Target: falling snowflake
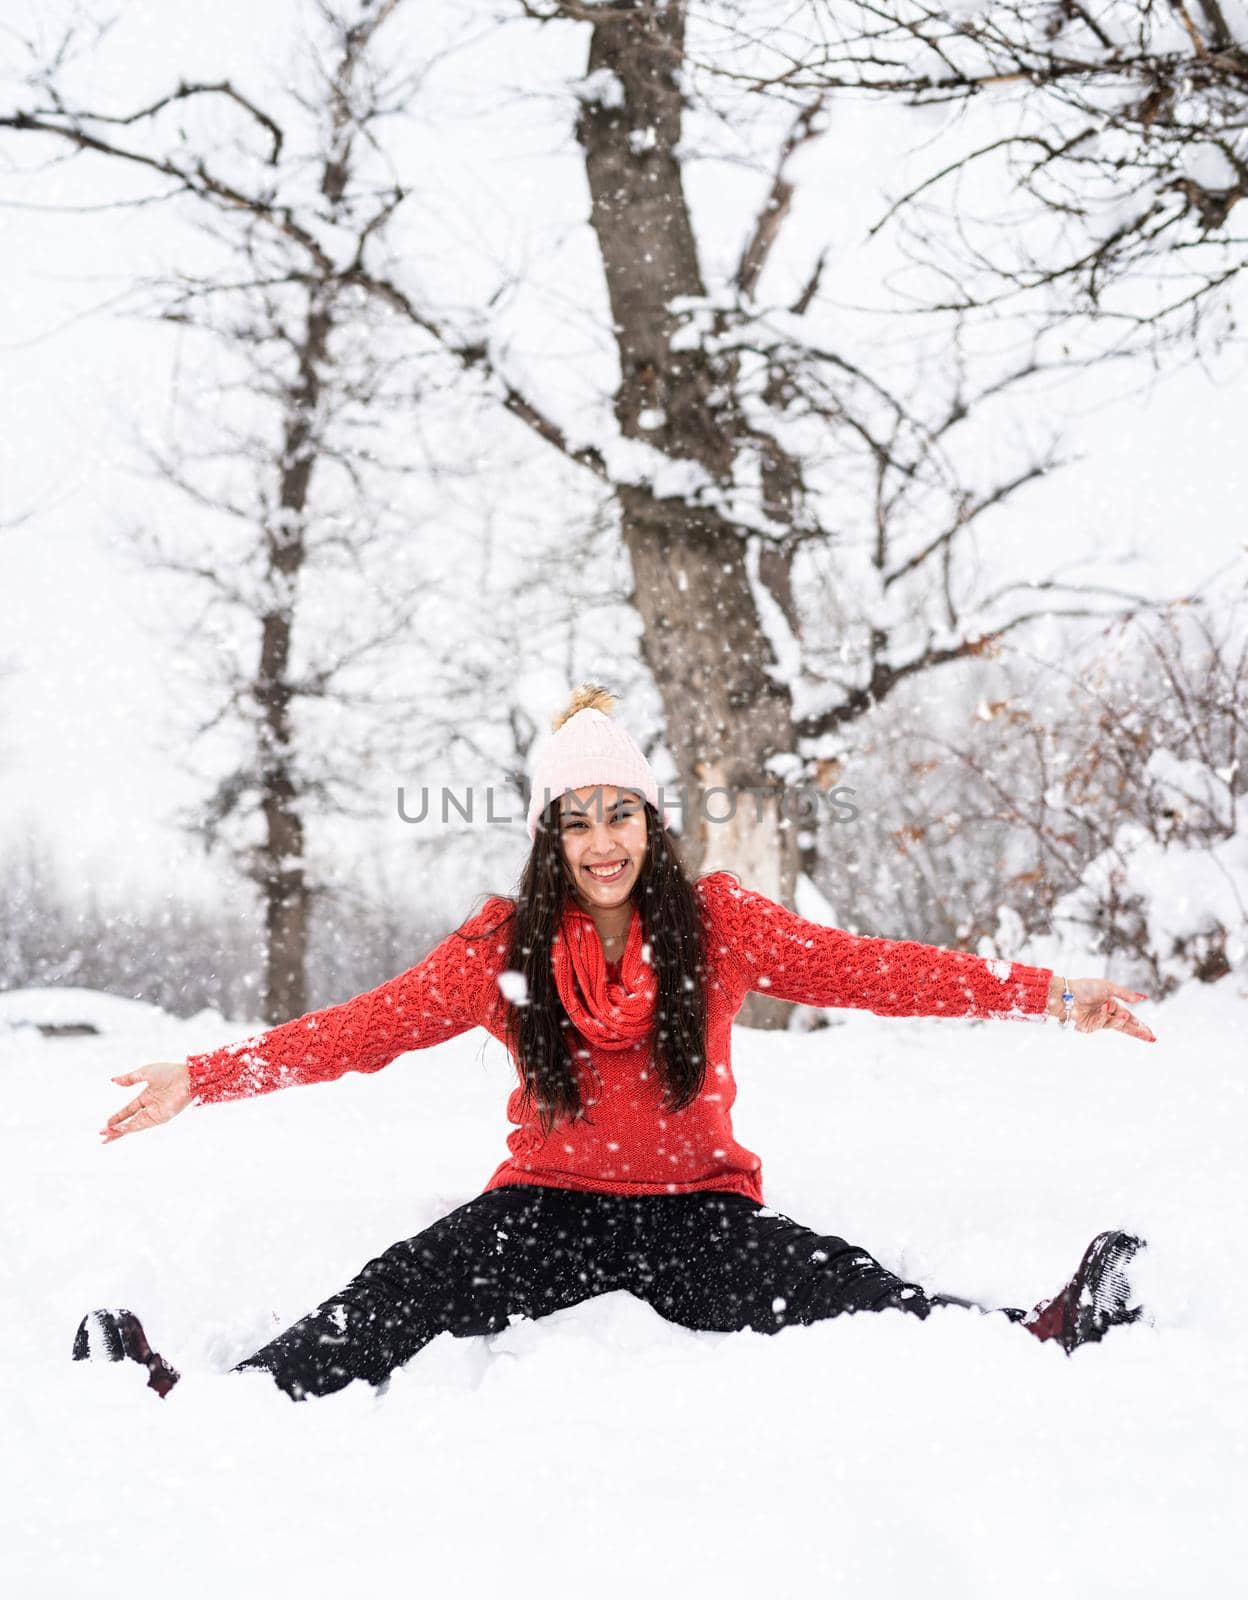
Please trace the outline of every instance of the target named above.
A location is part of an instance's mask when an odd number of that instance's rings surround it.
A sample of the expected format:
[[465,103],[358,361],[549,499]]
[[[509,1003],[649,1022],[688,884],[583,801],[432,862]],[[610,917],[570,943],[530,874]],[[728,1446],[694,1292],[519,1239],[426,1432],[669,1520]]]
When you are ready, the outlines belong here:
[[504,996],[513,1005],[522,1006],[528,1003],[528,991],[527,980],[522,972],[508,969],[497,975],[496,983]]

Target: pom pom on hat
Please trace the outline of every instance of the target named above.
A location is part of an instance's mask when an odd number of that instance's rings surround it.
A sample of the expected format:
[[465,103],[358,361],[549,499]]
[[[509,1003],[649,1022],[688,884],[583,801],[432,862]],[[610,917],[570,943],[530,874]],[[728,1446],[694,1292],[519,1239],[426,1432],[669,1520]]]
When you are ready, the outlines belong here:
[[[619,787],[639,791],[657,810],[659,802],[658,786],[651,766],[631,735],[610,716],[616,698],[601,685],[585,684],[578,687],[563,710],[552,719],[552,734],[535,753],[530,770],[530,798],[527,821],[530,839],[536,839],[538,820],[547,806],[568,791],[590,786]],[[591,801],[590,815],[599,814]]]
[[552,719],[552,731],[556,731],[574,715],[585,709],[594,709],[609,717],[616,702],[616,697],[603,686],[591,684],[583,684],[575,692],[565,708]]

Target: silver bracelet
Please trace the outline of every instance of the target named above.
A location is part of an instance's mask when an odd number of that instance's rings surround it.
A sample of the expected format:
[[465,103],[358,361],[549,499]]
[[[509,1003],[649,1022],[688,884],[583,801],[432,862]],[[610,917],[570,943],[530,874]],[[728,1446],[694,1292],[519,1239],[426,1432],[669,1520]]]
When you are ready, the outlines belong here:
[[1074,996],[1070,989],[1068,979],[1063,977],[1062,981],[1063,989],[1061,996],[1064,1009],[1059,1023],[1064,1027],[1071,1017]]

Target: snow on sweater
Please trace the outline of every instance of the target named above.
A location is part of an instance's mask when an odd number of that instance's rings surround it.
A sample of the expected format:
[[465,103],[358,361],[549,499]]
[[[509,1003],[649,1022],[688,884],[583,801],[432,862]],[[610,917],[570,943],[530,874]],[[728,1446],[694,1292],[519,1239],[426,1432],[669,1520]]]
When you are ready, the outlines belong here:
[[[588,1119],[558,1122],[544,1137],[534,1112],[525,1113],[519,1081],[508,1099],[508,1154],[483,1187],[525,1183],[626,1194],[658,1194],[705,1190],[735,1192],[762,1202],[761,1160],[732,1137],[731,1110],[736,1091],[731,1064],[731,1024],[750,990],[810,1006],[863,1008],[881,1015],[1044,1019],[1051,976],[1048,969],[984,958],[911,941],[859,936],[809,921],[738,883],[728,872],[714,872],[695,882],[707,935],[707,1073],[702,1093],[682,1111],[663,1110],[660,1075],[648,1066],[644,1044],[606,1049],[577,1034],[574,1047],[589,1058],[576,1068]],[[442,1043],[477,1025],[505,1043],[506,1003],[498,985],[510,947],[509,901],[496,895],[412,968],[343,1004],[321,1009],[233,1044],[187,1058],[193,1105],[263,1094],[285,1086],[330,1081],[350,1071],[376,1072],[406,1052]]]

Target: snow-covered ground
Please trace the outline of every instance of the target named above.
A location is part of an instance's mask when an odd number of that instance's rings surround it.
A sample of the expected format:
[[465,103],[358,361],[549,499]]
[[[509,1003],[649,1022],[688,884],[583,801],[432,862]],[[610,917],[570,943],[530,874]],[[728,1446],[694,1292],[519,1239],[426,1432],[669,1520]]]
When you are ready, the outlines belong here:
[[[1140,1268],[1156,1323],[1122,1329],[1069,1358],[1002,1319],[942,1308],[925,1323],[893,1313],[847,1317],[774,1335],[691,1333],[620,1292],[479,1341],[440,1336],[378,1394],[364,1384],[295,1405],[264,1376],[225,1369],[343,1284],[372,1255],[476,1194],[503,1154],[509,1065],[483,1032],[401,1058],[380,1074],[187,1112],[167,1127],[102,1146],[95,1129],[127,1096],[108,1076],[249,1032],[208,1013],[180,1022],[143,1005],[75,989],[0,995],[4,1452],[0,1456],[0,1585],[9,1596],[359,1596],[430,1592],[469,1596],[860,1596],[1167,1597],[1233,1589],[1241,1573],[1248,1488],[1244,1396],[1248,1351],[1246,995],[1235,977],[1142,1009],[1160,1043],[1065,1035],[1054,1025],[883,1020],[861,1012],[814,1034],[736,1031],[737,1135],[762,1155],[767,1202],[823,1231],[840,1233],[928,1287],[1025,1306],[1058,1288],[1101,1227],[1127,1225],[1151,1240]],[[161,1401],[138,1366],[71,1362],[72,1333],[87,1308],[131,1306],[184,1380]],[[99,1022],[99,1037],[49,1038],[18,1022],[85,1016]]]

